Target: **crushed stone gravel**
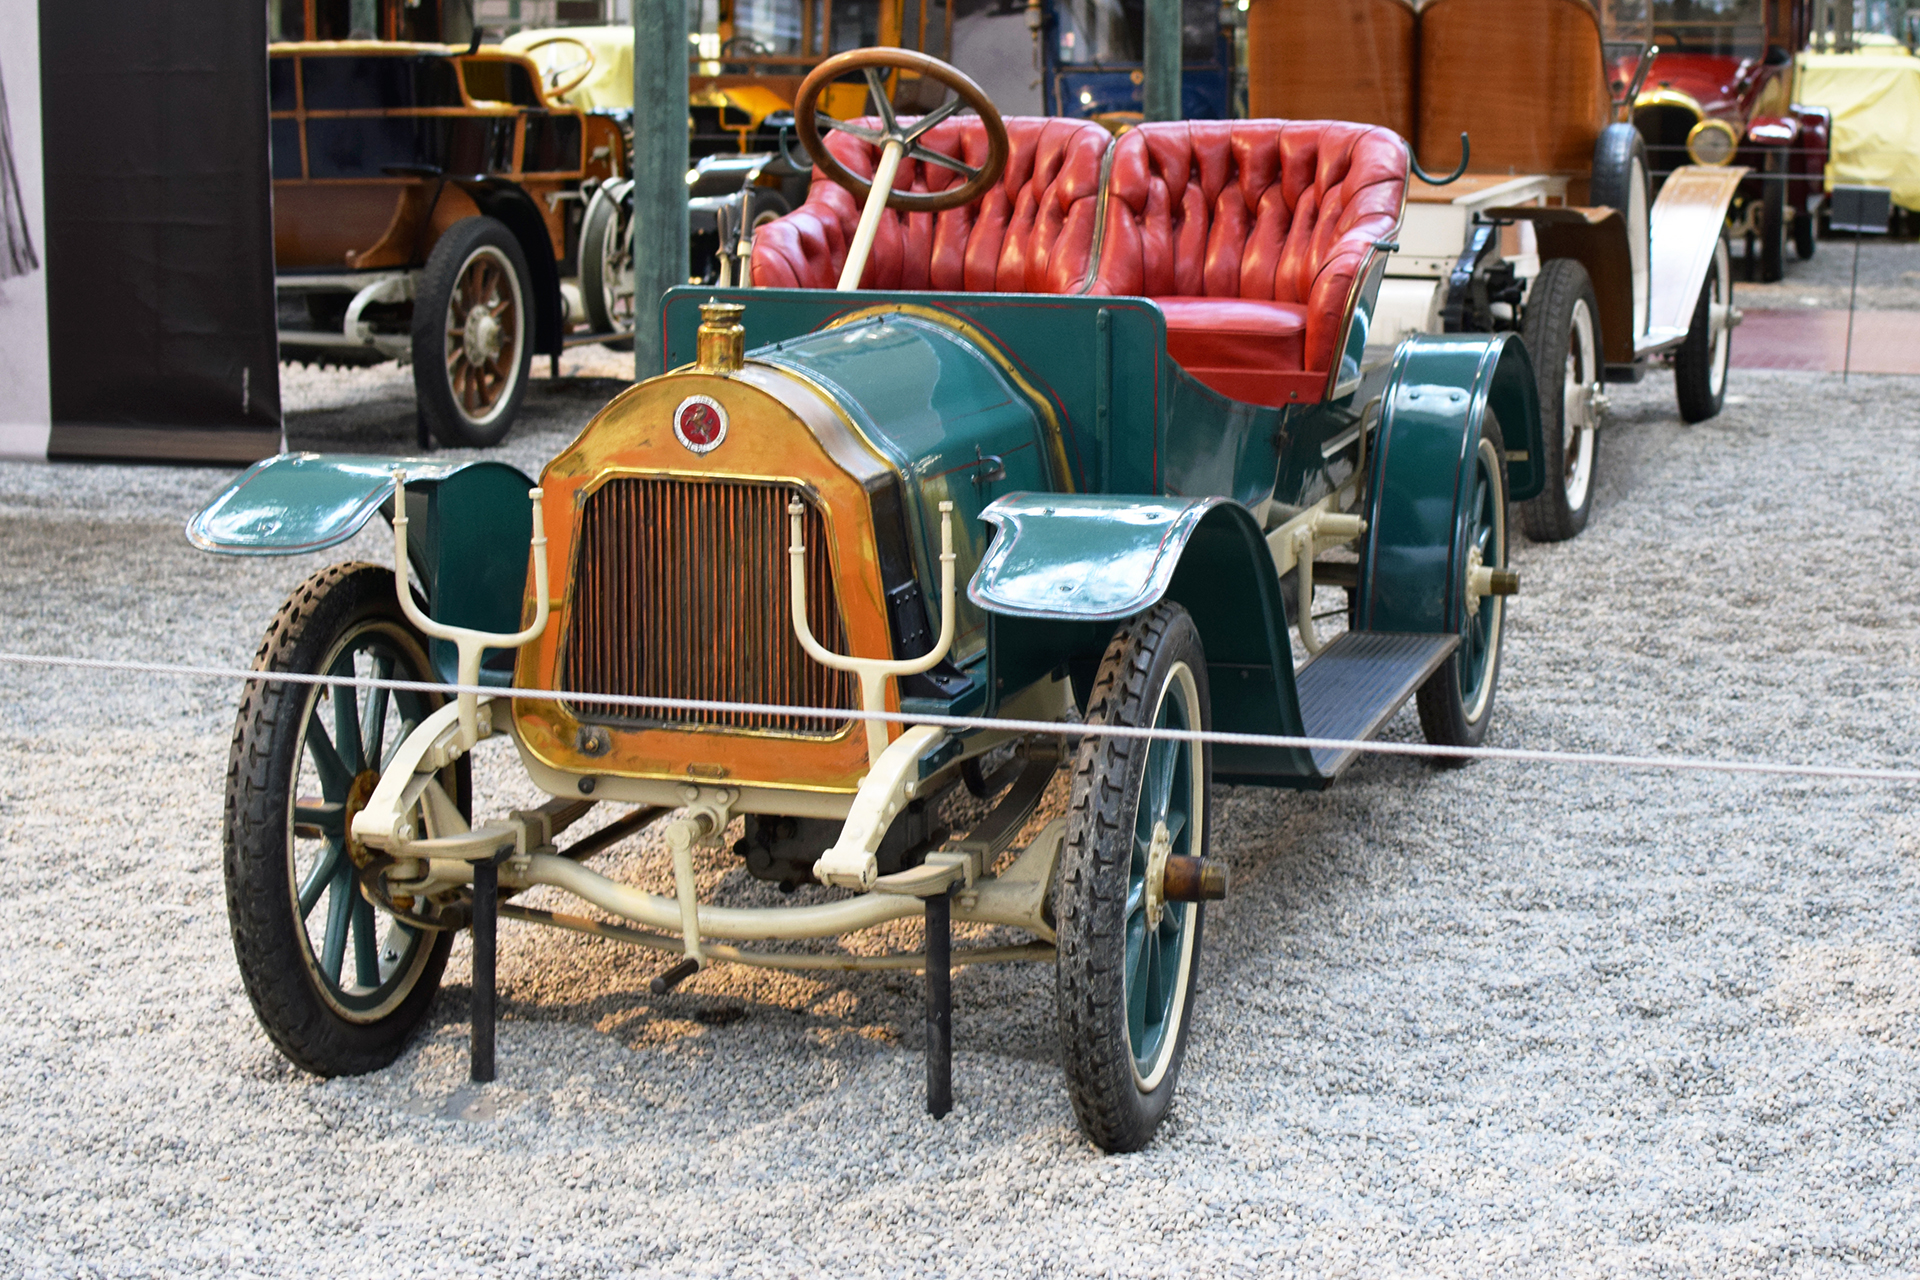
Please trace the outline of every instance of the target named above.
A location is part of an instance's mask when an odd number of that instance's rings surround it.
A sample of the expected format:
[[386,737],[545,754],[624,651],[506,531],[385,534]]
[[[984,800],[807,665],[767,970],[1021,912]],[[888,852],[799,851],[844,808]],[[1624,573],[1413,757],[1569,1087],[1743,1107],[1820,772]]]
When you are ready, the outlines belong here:
[[[718,967],[662,998],[646,989],[662,959],[618,944],[503,922],[498,1084],[466,1084],[467,943],[459,942],[427,1031],[389,1071],[318,1081],[284,1063],[257,1027],[232,964],[220,878],[219,821],[234,685],[0,668],[0,1222],[0,1272],[25,1276],[412,1274],[434,1275],[1519,1276],[1915,1274],[1920,1264],[1920,823],[1912,787],[1486,763],[1455,769],[1375,757],[1321,795],[1220,788],[1214,851],[1232,863],[1233,894],[1209,915],[1196,1025],[1175,1112],[1147,1152],[1106,1158],[1077,1134],[1055,1056],[1051,971],[1035,966],[963,970],[955,976],[956,1112],[940,1124],[922,1114],[919,980],[913,974],[791,975]],[[1920,760],[1920,442],[1912,379],[1737,372],[1724,414],[1682,427],[1667,377],[1615,388],[1592,525],[1572,543],[1516,548],[1524,588],[1512,611],[1493,744],[1909,766]],[[229,473],[212,468],[0,465],[0,648],[244,665],[277,602],[324,558],[214,560],[188,548],[180,524]],[[413,425],[406,385],[375,369],[307,387],[295,447],[407,451]],[[586,421],[595,387],[538,386],[503,456],[534,468]],[[511,756],[487,744],[476,769],[483,812],[533,799]],[[664,883],[664,850],[649,833],[602,860],[637,881]],[[718,852],[702,859],[702,881],[724,902],[771,895]],[[384,540],[369,531],[339,558],[383,559]],[[1418,739],[1410,710],[1388,732]]]

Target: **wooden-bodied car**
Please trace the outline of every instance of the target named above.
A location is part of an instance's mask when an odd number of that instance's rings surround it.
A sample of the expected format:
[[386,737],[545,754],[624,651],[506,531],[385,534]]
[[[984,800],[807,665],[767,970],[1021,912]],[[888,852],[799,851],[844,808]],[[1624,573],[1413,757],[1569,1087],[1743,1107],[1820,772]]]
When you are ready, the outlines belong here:
[[504,438],[521,403],[535,352],[557,357],[567,342],[606,336],[568,333],[578,308],[568,245],[577,238],[587,201],[599,185],[626,173],[627,145],[615,120],[556,102],[567,83],[548,86],[530,57],[490,47],[461,50],[441,45],[344,41],[274,44],[269,49],[275,249],[281,350],[287,358],[332,361],[411,360],[422,422],[447,445],[487,446]]
[[[971,80],[909,51],[873,48],[823,63],[795,104],[802,138],[819,165],[806,203],[755,240],[751,289],[675,289],[662,302],[668,372],[615,398],[532,483],[506,466],[293,455],[262,463],[220,494],[188,530],[208,550],[268,554],[338,544],[383,507],[396,521],[396,565],[326,569],[289,599],[261,650],[262,670],[423,679],[457,675],[461,694],[259,682],[241,705],[228,801],[227,874],[239,967],[267,1033],[294,1062],[319,1073],[365,1072],[393,1060],[423,1016],[455,929],[475,928],[476,1073],[487,1073],[495,912],[654,946],[676,957],[656,992],[715,961],[810,969],[926,969],[930,1109],[945,1112],[950,965],[1040,959],[1056,966],[1063,1064],[1079,1123],[1109,1151],[1146,1144],[1171,1103],[1195,1007],[1205,901],[1225,893],[1224,869],[1211,858],[1213,783],[1322,789],[1409,699],[1430,742],[1461,748],[1483,741],[1494,714],[1509,594],[1507,508],[1546,483],[1535,377],[1522,344],[1509,334],[1417,335],[1386,354],[1368,346],[1376,296],[1405,199],[1409,154],[1390,130],[1321,120],[1147,125],[1117,137],[1085,119],[1001,118]],[[904,67],[945,82],[957,96],[925,116],[826,122],[817,91],[838,74]],[[597,850],[663,813],[675,894],[650,894],[585,866]],[[508,736],[545,806],[504,812],[468,794],[467,753],[486,736]],[[741,871],[804,895],[779,908],[703,901],[693,849],[731,846]],[[904,918],[926,920],[925,950],[896,954],[792,947]],[[577,894],[618,924],[497,899],[536,884]],[[1015,840],[1061,766],[1073,775],[1068,809],[1022,848]],[[1018,938],[952,951],[952,921],[1007,926]],[[945,799],[964,786],[991,803],[961,832]],[[629,812],[571,843],[562,831],[602,804]],[[1345,589],[1347,629],[1330,635],[1318,586]],[[1265,736],[1214,744],[1194,730]]]
[[1730,330],[1738,321],[1722,224],[1746,170],[1739,167],[1681,166],[1655,191],[1645,145],[1627,116],[1637,81],[1613,83],[1600,13],[1589,0],[1261,0],[1248,12],[1249,100],[1255,113],[1332,116],[1386,125],[1409,139],[1424,170],[1453,178],[1412,182],[1397,251],[1388,262],[1373,337],[1389,345],[1417,332],[1517,332],[1533,355],[1546,434],[1545,467],[1555,479],[1519,511],[1523,529],[1536,540],[1563,540],[1583,530],[1591,512],[1608,381],[1638,381],[1653,361],[1671,362],[1681,417],[1692,423],[1719,413],[1730,363]]

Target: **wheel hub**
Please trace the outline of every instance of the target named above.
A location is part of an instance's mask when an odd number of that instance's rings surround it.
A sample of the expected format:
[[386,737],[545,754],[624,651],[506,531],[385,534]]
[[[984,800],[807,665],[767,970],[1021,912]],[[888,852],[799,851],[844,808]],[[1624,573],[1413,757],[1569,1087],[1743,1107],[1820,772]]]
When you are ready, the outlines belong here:
[[491,363],[500,352],[502,327],[498,319],[482,304],[476,304],[469,309],[464,328],[463,346],[468,363],[477,365]]
[[1156,821],[1149,848],[1145,878],[1145,904],[1146,922],[1149,929],[1158,929],[1165,911],[1165,882],[1166,870],[1172,847],[1172,835],[1166,821]]
[[368,769],[356,775],[350,784],[344,810],[344,825],[347,854],[356,867],[363,869],[370,865],[375,855],[352,834],[353,820],[366,806],[380,779],[379,771]]

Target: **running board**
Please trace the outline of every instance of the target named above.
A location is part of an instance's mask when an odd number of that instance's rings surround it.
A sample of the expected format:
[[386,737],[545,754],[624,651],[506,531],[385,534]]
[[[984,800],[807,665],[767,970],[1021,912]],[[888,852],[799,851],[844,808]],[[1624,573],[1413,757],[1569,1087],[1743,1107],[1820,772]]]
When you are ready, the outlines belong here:
[[[1346,631],[1295,674],[1305,737],[1358,741],[1370,739],[1453,652],[1460,643],[1455,635],[1376,633]],[[1314,767],[1329,780],[1345,769],[1360,753],[1354,748],[1312,748]]]

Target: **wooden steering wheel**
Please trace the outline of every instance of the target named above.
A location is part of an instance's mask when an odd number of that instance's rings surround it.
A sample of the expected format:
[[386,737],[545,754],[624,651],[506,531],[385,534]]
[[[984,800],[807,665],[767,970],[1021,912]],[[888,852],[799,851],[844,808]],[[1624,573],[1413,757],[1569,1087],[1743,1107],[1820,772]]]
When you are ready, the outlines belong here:
[[[563,35],[555,35],[538,40],[524,47],[520,52],[529,57],[537,50],[554,44],[570,44],[577,47],[585,57],[581,59],[552,68],[541,66],[543,78],[549,81],[546,90],[549,97],[563,98],[581,86],[592,73],[596,64],[596,57],[590,46],[575,37]],[[561,77],[574,70],[579,69],[577,74],[563,86],[559,83]]]
[[[865,203],[874,184],[851,172],[824,146],[821,127],[848,133],[883,149],[875,180],[885,175],[884,205],[911,212],[934,212],[974,202],[1000,179],[1011,150],[1003,119],[981,88],[966,74],[944,62],[912,50],[889,47],[850,50],[821,62],[803,81],[793,108],[796,130],[805,149],[826,176]],[[964,106],[973,109],[985,126],[990,151],[986,163],[978,168],[924,146],[918,139]],[[884,84],[883,70],[905,70],[936,80],[957,96],[916,120],[897,121]],[[818,98],[831,82],[856,70],[863,73],[883,128],[876,130],[820,114]],[[917,193],[891,190],[899,159],[906,157],[951,170],[967,179],[963,184],[943,191]]]

